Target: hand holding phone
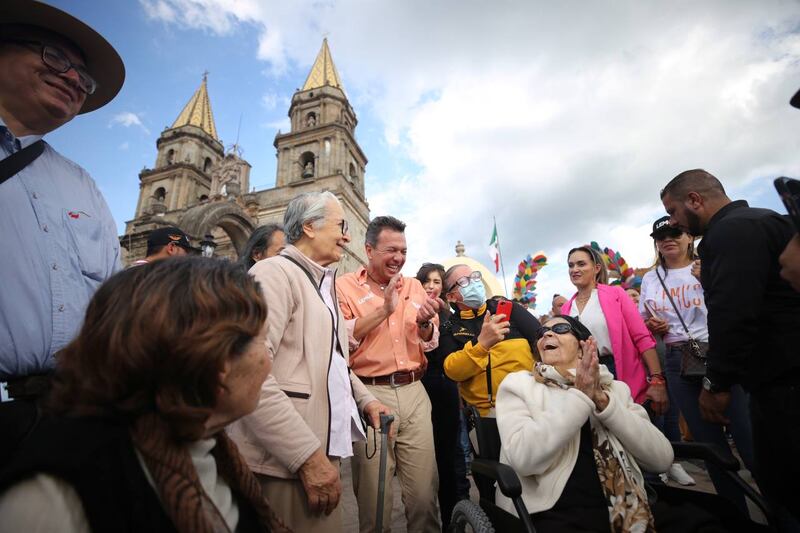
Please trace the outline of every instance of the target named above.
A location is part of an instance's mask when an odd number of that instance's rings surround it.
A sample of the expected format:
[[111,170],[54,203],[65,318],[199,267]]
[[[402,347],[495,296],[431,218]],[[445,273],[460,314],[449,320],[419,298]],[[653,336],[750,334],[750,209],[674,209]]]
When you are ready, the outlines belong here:
[[501,314],[505,315],[504,320],[509,321],[510,317],[513,306],[511,301],[507,300],[499,300],[497,306],[495,315]]
[[662,318],[656,311],[656,306],[654,300],[649,299],[644,301],[644,306],[652,318],[656,318],[657,319],[662,320]]

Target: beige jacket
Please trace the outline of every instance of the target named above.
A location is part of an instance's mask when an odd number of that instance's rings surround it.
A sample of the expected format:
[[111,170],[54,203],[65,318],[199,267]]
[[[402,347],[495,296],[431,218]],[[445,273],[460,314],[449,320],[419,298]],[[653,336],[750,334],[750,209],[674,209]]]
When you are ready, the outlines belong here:
[[[228,431],[253,472],[285,478],[294,478],[299,467],[321,446],[327,453],[329,443],[330,421],[330,404],[328,390],[328,375],[331,362],[332,342],[338,342],[342,353],[350,364],[345,321],[337,305],[339,331],[334,332],[332,315],[318,291],[324,271],[293,246],[287,246],[279,256],[257,262],[249,271],[260,284],[268,307],[267,347],[273,359],[272,371],[262,386],[258,406],[254,412],[229,426]],[[351,371],[350,376],[353,396],[360,411],[370,402],[375,400],[361,381]],[[334,283],[332,289],[333,302],[337,302]],[[313,286],[309,274],[315,281]]]

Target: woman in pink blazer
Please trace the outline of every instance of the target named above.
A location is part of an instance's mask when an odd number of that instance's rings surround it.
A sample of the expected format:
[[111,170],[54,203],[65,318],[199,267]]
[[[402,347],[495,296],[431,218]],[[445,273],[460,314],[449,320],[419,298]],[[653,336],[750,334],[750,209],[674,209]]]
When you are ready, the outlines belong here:
[[561,314],[575,317],[588,327],[597,341],[601,364],[605,364],[618,380],[625,382],[631,390],[631,394],[636,402],[642,404],[648,401],[654,414],[659,415],[666,411],[668,404],[665,380],[655,348],[655,340],[645,325],[634,304],[621,287],[607,285],[608,275],[604,263],[595,250],[586,246],[571,249],[568,255],[569,277],[578,290],[562,307]]

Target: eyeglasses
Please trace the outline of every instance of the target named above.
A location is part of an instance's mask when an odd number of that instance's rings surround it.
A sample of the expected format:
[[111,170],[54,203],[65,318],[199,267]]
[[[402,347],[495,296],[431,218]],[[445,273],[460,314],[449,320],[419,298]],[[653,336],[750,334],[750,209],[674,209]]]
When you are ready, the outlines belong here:
[[81,90],[88,95],[93,94],[96,90],[97,86],[97,82],[88,72],[84,66],[72,63],[60,49],[37,41],[11,40],[10,42],[29,45],[33,45],[41,47],[41,58],[44,64],[53,71],[59,74],[64,74],[73,68],[78,75],[78,84]]
[[677,239],[683,235],[683,231],[676,228],[670,228],[660,232],[654,236],[654,240],[658,241],[662,241],[669,238],[673,239]]
[[341,231],[343,236],[348,233],[349,229],[349,225],[345,219],[341,219],[343,220],[338,224],[341,228]]
[[572,326],[568,323],[558,323],[551,326],[542,326],[539,331],[538,338],[542,338],[546,332],[551,331],[557,334],[561,335],[569,333],[573,333]]
[[482,276],[480,271],[474,271],[468,276],[463,276],[457,279],[455,283],[449,287],[447,292],[451,291],[457,286],[465,288],[472,282],[482,281]]

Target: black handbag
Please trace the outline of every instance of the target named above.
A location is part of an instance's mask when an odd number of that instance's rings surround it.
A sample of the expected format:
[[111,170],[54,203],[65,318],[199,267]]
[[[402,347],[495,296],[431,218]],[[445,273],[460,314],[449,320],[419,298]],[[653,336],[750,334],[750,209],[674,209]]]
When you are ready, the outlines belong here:
[[700,382],[706,374],[707,352],[709,346],[707,342],[698,341],[692,337],[689,330],[675,304],[670,293],[658,271],[658,267],[656,267],[656,274],[676,314],[688,337],[688,341],[679,345],[682,351],[680,375],[683,380],[694,382]]

